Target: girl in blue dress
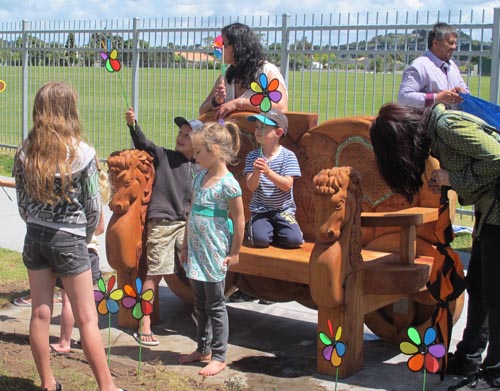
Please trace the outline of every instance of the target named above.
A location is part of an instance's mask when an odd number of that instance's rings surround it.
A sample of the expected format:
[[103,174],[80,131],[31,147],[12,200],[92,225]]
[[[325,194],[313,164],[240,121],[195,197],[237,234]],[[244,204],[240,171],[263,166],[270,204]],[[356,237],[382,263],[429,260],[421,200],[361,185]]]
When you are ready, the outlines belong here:
[[244,233],[244,216],[241,187],[227,168],[227,163],[231,163],[236,157],[240,146],[239,129],[237,125],[229,122],[223,123],[211,122],[192,132],[192,141],[194,152],[194,157],[202,170],[194,178],[192,207],[187,224],[181,255],[181,259],[193,290],[197,320],[197,348],[193,353],[181,356],[178,360],[181,364],[198,361],[209,361],[207,365],[200,370],[199,374],[203,376],[213,376],[224,369],[228,337],[228,319],[224,293],[226,272],[230,266],[238,263],[240,250]]

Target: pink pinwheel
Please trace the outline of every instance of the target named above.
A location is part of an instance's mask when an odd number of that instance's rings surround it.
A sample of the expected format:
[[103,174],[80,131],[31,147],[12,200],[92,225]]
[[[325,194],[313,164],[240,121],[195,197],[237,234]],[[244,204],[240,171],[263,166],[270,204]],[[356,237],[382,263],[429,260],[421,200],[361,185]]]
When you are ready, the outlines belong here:
[[100,315],[107,315],[108,313],[115,314],[119,311],[119,306],[118,301],[122,299],[123,295],[123,290],[118,288],[114,290],[112,290],[115,284],[116,278],[113,274],[109,279],[107,285],[107,289],[105,283],[102,277],[97,281],[98,290],[94,290],[94,299],[98,304],[97,309]]
[[403,354],[411,355],[407,363],[408,367],[411,371],[417,372],[423,369],[425,364],[425,370],[431,373],[434,373],[438,371],[440,366],[438,359],[442,358],[445,354],[445,348],[443,344],[434,344],[437,336],[435,328],[430,327],[426,329],[423,342],[416,328],[410,327],[407,332],[411,342],[402,342],[400,345],[400,349]]
[[270,110],[272,106],[272,102],[276,103],[280,101],[282,97],[282,93],[278,90],[279,86],[279,80],[275,78],[268,83],[267,77],[265,73],[260,73],[259,80],[260,84],[256,82],[251,82],[250,87],[254,94],[251,96],[250,101],[254,106],[260,106],[260,110],[266,113]]
[[224,62],[224,42],[221,34],[214,39],[214,44],[213,42],[214,48],[214,54],[215,58],[221,61],[221,72],[222,76],[224,76],[226,71],[226,65]]
[[223,52],[224,44],[223,39],[221,35],[220,35],[215,38],[213,43],[214,49],[214,56],[219,60],[221,60],[223,57]]
[[153,310],[153,306],[151,302],[154,297],[154,292],[151,288],[143,292],[142,291],[142,282],[139,277],[136,280],[136,290],[130,284],[125,284],[123,288],[125,293],[125,297],[123,297],[122,302],[123,306],[128,309],[132,308],[132,316],[138,320],[142,319],[144,315],[150,315]]
[[6,82],[2,80],[0,80],[0,93],[4,91],[6,88]]

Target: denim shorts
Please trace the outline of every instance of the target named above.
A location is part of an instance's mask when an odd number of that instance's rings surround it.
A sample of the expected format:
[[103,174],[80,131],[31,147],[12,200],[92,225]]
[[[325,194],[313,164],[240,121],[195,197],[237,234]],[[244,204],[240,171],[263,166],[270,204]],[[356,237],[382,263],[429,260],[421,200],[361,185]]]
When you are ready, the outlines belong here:
[[[96,285],[98,280],[102,277],[102,274],[100,268],[100,264],[99,255],[96,251],[88,249],[88,253],[91,265],[91,268],[93,285]],[[61,278],[58,276],[56,279],[56,287],[63,289],[64,289]]]
[[68,276],[80,274],[88,270],[91,266],[85,237],[80,236],[70,233],[34,224],[28,224],[23,251],[23,261],[28,270],[41,270],[49,268],[55,273],[60,276]]

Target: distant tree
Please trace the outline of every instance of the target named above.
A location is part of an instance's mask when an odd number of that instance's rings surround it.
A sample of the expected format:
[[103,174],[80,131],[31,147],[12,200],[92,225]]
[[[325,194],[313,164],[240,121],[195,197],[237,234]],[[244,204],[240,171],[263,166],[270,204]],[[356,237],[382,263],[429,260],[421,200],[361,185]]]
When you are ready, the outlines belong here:
[[[73,50],[68,50],[66,53],[65,64],[63,65],[72,66],[76,65],[78,61],[77,52]],[[66,41],[65,48],[70,49],[74,49],[75,47],[75,37],[73,32],[70,32]]]
[[[40,65],[44,65],[45,63],[46,56],[45,52],[41,50],[36,50],[38,49],[45,48],[46,46],[45,42],[31,35],[27,35],[27,47],[29,48],[28,55],[28,64],[33,66]],[[15,47],[22,48],[22,36],[16,39]]]

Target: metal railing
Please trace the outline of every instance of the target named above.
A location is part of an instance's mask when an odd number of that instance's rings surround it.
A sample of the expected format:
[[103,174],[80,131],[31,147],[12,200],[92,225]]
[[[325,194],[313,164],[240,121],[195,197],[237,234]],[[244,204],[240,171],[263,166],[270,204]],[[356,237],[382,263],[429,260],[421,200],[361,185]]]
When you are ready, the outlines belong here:
[[[497,103],[499,96],[500,7],[477,14],[460,12],[447,14],[410,12],[296,16],[183,18],[82,21],[0,23],[0,79],[6,81],[8,87],[0,96],[0,146],[16,147],[29,130],[31,105],[35,92],[43,82],[56,79],[70,82],[79,92],[82,118],[90,140],[96,145],[100,154],[105,155],[129,143],[124,127],[123,114],[129,104],[134,107],[143,126],[155,141],[169,146],[173,138],[173,116],[197,117],[197,108],[207,95],[220,71],[220,64],[213,56],[212,42],[223,26],[238,21],[250,25],[260,37],[269,60],[280,66],[287,82],[290,95],[289,110],[319,112],[320,122],[332,117],[375,114],[382,103],[396,100],[402,70],[426,49],[428,31],[437,20],[453,24],[459,33],[458,46],[455,57],[473,94]],[[111,74],[105,71],[100,53],[108,51],[108,47],[118,49],[122,68],[119,73]]]

